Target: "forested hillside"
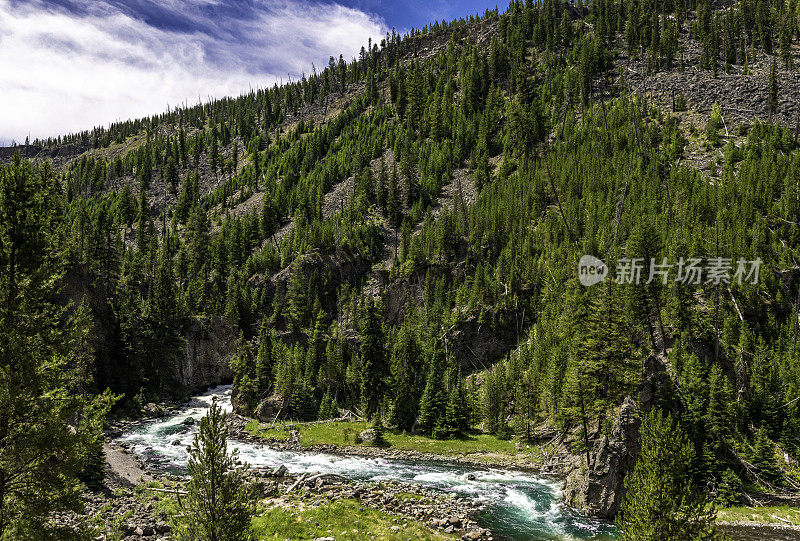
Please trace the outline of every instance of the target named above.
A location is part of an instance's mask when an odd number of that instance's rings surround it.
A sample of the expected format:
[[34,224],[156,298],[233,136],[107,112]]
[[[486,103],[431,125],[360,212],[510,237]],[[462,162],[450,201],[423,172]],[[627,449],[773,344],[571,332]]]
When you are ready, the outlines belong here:
[[[63,255],[94,320],[89,387],[122,395],[118,408],[182,390],[172,376],[190,320],[205,319],[240,336],[232,364],[236,410],[263,420],[333,418],[348,410],[363,418],[380,418],[393,429],[449,438],[479,426],[496,435],[557,442],[583,476],[604,466],[603,446],[619,438],[620,408],[627,398],[670,413],[688,440],[692,483],[721,504],[739,501],[743,492],[776,494],[796,490],[800,481],[800,371],[798,342],[800,174],[797,74],[800,11],[796,0],[678,1],[600,0],[569,2],[512,2],[506,11],[432,26],[365,45],[358,59],[331,58],[328,67],[288,84],[16,148],[40,168],[51,162],[55,179],[41,191],[64,212]],[[694,258],[727,263],[727,279],[678,280],[677,262]],[[674,264],[669,277],[619,284],[620,261],[642,258],[646,279],[652,261]],[[610,277],[589,288],[579,282],[578,263],[585,253],[606,261]],[[575,503],[606,517],[618,511],[620,496],[594,503],[587,487],[576,489]],[[5,150],[0,185],[34,170]],[[738,262],[761,260],[760,275],[737,281]],[[616,468],[638,452],[624,440]],[[6,258],[8,230],[0,223],[0,254]],[[3,217],[14,203],[0,198]]]

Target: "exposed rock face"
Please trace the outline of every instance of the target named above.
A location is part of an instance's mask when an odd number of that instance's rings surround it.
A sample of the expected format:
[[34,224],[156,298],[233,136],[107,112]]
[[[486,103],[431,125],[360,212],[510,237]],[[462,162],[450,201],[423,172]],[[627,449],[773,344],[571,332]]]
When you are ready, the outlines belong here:
[[235,330],[220,317],[209,318],[199,317],[188,320],[184,328],[184,335],[186,339],[185,353],[176,365],[176,379],[186,392],[190,393],[203,390],[211,386],[231,381],[233,377],[233,373],[229,365],[230,358],[236,351],[238,340]]
[[[263,422],[272,422],[276,420],[283,409],[283,401],[281,397],[273,396],[265,399],[258,404],[252,416]],[[241,414],[246,415],[246,409],[242,407],[238,404],[234,404],[234,410]]]
[[[492,310],[488,306],[482,318],[479,309],[467,311],[456,324],[447,330],[443,336],[446,340],[448,351],[458,362],[463,372],[470,373],[481,370],[506,354],[520,338],[518,332],[523,320],[511,310]],[[388,324],[398,324],[404,318],[407,301],[411,299],[419,305],[424,304],[424,281],[418,276],[414,275],[409,277],[379,282],[380,287],[385,287],[385,319]],[[459,268],[451,278],[457,281],[465,279],[463,268]]]
[[592,446],[590,453],[590,467],[587,472],[584,455],[572,455],[571,460],[572,466],[565,482],[564,494],[565,502],[571,506],[582,510],[592,517],[613,518],[619,510],[625,493],[624,484],[624,476],[635,467],[639,452],[639,438],[640,412],[648,411],[656,399],[662,399],[672,391],[672,383],[667,372],[664,360],[658,356],[651,356],[646,360],[644,375],[638,392],[639,402],[630,397],[626,397],[613,420],[613,428],[609,434],[601,434],[597,431],[590,435]]
[[616,418],[610,435],[602,435],[596,440],[590,453],[591,469],[587,474],[584,461],[576,457],[572,470],[567,476],[564,493],[565,501],[570,506],[581,509],[591,516],[610,518],[617,514],[624,495],[624,487],[623,483],[625,474],[634,467],[638,453],[638,438],[639,422],[637,413],[638,407],[635,401],[628,396],[623,404]]

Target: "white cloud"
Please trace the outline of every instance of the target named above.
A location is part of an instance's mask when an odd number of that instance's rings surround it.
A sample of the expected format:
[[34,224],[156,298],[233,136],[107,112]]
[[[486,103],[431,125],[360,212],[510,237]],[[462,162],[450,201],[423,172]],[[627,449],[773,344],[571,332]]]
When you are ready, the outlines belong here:
[[0,141],[51,136],[89,129],[93,126],[163,112],[168,104],[195,103],[200,99],[238,94],[250,88],[270,86],[276,81],[310,71],[312,62],[319,68],[327,64],[327,57],[341,53],[349,60],[370,37],[380,40],[388,29],[380,18],[336,4],[310,4],[304,0],[260,1],[250,4],[245,13],[231,3],[231,17],[221,17],[219,9],[228,6],[211,0],[168,1],[156,5],[160,15],[174,15],[179,24],[147,24],[147,16],[103,2],[87,0],[72,9],[54,8],[39,1],[29,4],[13,4],[8,0],[0,0]]

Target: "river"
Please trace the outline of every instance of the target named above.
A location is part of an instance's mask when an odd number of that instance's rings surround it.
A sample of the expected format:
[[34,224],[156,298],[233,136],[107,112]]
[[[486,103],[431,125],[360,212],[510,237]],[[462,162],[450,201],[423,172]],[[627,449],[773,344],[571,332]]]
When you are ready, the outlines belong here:
[[[273,468],[283,464],[293,473],[335,473],[354,480],[369,481],[393,480],[416,483],[424,487],[475,499],[486,504],[476,521],[502,539],[523,541],[562,540],[609,540],[614,538],[614,529],[609,523],[586,517],[562,503],[561,482],[528,474],[489,468],[481,469],[445,462],[392,460],[297,451],[277,451],[266,446],[230,440],[229,447],[238,449],[240,458],[252,466]],[[191,444],[199,422],[215,398],[224,410],[231,411],[230,386],[220,386],[194,398],[176,414],[159,420],[136,424],[119,439],[150,468],[182,474],[188,461],[187,446]],[[734,535],[738,539],[754,539],[747,535]]]

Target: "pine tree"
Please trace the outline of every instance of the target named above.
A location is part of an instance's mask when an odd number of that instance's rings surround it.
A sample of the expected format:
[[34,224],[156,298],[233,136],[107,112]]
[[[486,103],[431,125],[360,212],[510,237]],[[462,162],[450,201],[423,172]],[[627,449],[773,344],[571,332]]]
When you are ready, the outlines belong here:
[[705,423],[710,435],[721,441],[734,431],[734,409],[736,402],[730,383],[718,365],[714,365],[711,370],[709,378],[709,385],[708,404],[705,419]]
[[445,388],[442,382],[443,378],[442,359],[442,355],[440,351],[436,350],[431,356],[429,369],[425,387],[420,401],[419,414],[417,424],[421,432],[428,435],[433,434],[442,421],[445,413],[447,397]]
[[229,364],[234,376],[232,391],[232,403],[234,407],[250,414],[254,411],[258,404],[258,389],[256,383],[252,377],[253,371],[251,354],[248,345],[244,341],[243,336],[240,334],[239,342],[240,346],[237,351],[231,358]]
[[250,521],[255,511],[255,493],[246,476],[246,466],[236,466],[238,454],[236,450],[228,452],[224,413],[215,400],[205,417],[201,419],[198,433],[195,437],[191,448],[188,469],[190,479],[187,485],[188,494],[184,501],[183,516],[177,534],[178,540],[191,541],[238,541],[251,539]]
[[362,407],[366,415],[371,417],[376,411],[386,391],[386,380],[389,374],[385,351],[385,339],[378,309],[373,299],[369,299],[366,304],[359,331],[361,367],[361,393]]
[[137,233],[137,246],[140,252],[144,252],[147,248],[153,235],[153,225],[150,213],[150,208],[145,189],[141,186],[139,193],[140,197],[138,214]]
[[391,225],[397,228],[400,224],[402,216],[402,211],[398,181],[397,166],[395,162],[390,176],[387,191],[387,200],[386,204],[387,212],[387,216]]
[[326,420],[339,417],[339,410],[335,399],[330,389],[327,389],[321,402],[318,417],[319,420]]
[[289,313],[292,324],[295,330],[299,330],[305,327],[310,316],[309,311],[309,296],[307,284],[303,284],[303,268],[299,258],[293,266],[292,273],[287,290],[287,294],[289,306]]
[[168,248],[169,241],[165,241],[158,251],[156,268],[143,314],[144,320],[137,331],[142,335],[138,349],[146,368],[147,377],[152,385],[165,386],[171,374],[170,364],[180,352],[185,341],[180,332],[182,314],[170,254]]
[[[421,372],[420,360],[422,352],[412,326],[405,322],[401,327],[396,338],[393,353],[391,370],[392,374],[392,388],[394,392],[394,400],[389,422],[399,430],[410,431],[416,420],[419,407],[421,380],[420,370]],[[411,318],[407,313],[406,322]]]
[[179,180],[178,173],[176,165],[174,158],[170,156],[167,162],[167,167],[166,180],[170,187],[170,190],[174,193],[177,189],[178,184]]
[[506,433],[508,428],[506,421],[504,396],[505,394],[505,380],[502,366],[498,364],[488,371],[487,371],[483,389],[482,404],[483,416],[486,430],[491,433],[497,435]]
[[777,460],[774,446],[768,437],[764,429],[758,430],[753,453],[753,462],[758,467],[760,476],[768,482],[776,481],[780,477],[781,473],[776,464]]
[[581,418],[582,424],[586,425],[587,420],[602,414],[610,406],[619,404],[632,385],[636,374],[636,362],[632,359],[633,351],[629,331],[626,327],[622,311],[619,288],[612,280],[607,280],[593,291],[598,293],[592,301],[586,326],[579,338],[573,365],[569,375],[567,401],[574,417]]
[[255,371],[255,378],[259,397],[264,398],[268,395],[272,387],[274,379],[273,371],[274,363],[272,350],[273,346],[272,341],[272,337],[267,327],[266,322],[262,322],[259,334],[259,347],[256,360]]
[[467,409],[467,398],[463,379],[459,368],[452,365],[448,370],[446,378],[448,392],[443,423],[443,433],[448,436],[452,436],[465,432],[469,427],[469,417]]
[[379,409],[375,414],[372,429],[374,434],[373,445],[381,447],[386,446],[388,442],[386,441],[385,436],[385,428],[383,424],[382,415]]
[[778,105],[778,87],[776,71],[776,61],[773,57],[771,64],[770,70],[769,93],[768,103],[769,107],[769,119],[772,123],[773,115],[776,113]]
[[720,146],[720,138],[719,131],[721,123],[721,111],[718,104],[715,102],[712,107],[712,111],[706,127],[706,135],[710,143],[714,146]]
[[717,490],[717,496],[715,501],[719,504],[727,507],[739,504],[742,497],[743,487],[741,479],[728,467],[722,474],[720,483]]
[[266,192],[263,197],[262,203],[260,224],[263,237],[270,237],[272,240],[276,250],[279,249],[275,234],[279,225],[279,215],[274,201],[269,192]]
[[626,494],[616,520],[623,541],[681,541],[689,539],[711,539],[715,537],[713,509],[707,509],[704,492],[697,487],[691,477],[690,466],[694,459],[694,451],[686,435],[670,416],[654,409],[643,418],[640,430],[640,442],[641,450],[634,470],[627,475],[624,482]]
[[10,165],[0,165],[0,329],[0,430],[0,539],[47,539],[46,525],[50,512],[78,504],[80,494],[78,476],[87,464],[87,459],[102,463],[97,447],[103,418],[112,401],[108,394],[92,399],[85,390],[87,333],[89,323],[85,306],[73,311],[56,303],[57,287],[65,269],[64,208],[54,174],[47,163],[37,169],[16,154]]

